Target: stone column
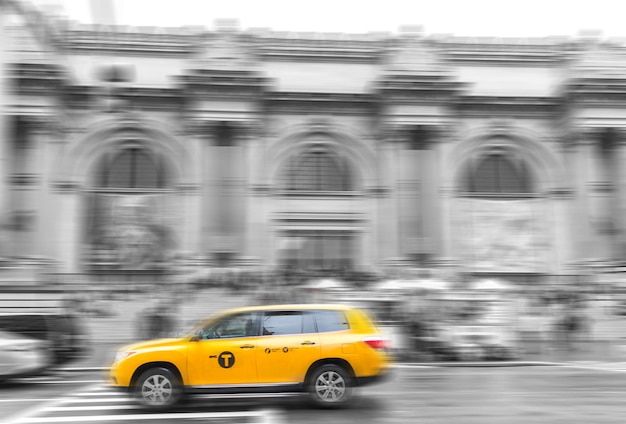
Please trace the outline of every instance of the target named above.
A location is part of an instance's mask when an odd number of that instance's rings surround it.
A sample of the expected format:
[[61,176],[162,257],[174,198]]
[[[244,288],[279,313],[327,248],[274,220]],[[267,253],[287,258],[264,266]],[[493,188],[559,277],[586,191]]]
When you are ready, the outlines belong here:
[[39,139],[35,132],[36,126],[33,121],[29,122],[25,117],[20,117],[16,122],[16,130],[10,148],[12,159],[9,178],[10,184],[10,202],[11,206],[10,217],[12,236],[11,240],[12,254],[16,256],[27,256],[31,255],[34,230],[33,226],[36,220],[36,200],[38,181],[38,176],[35,172],[38,159],[36,143]]
[[217,208],[216,188],[217,184],[216,178],[217,174],[215,167],[218,163],[218,159],[214,148],[215,142],[212,126],[207,123],[204,125],[198,125],[199,137],[202,144],[202,157],[201,178],[202,182],[201,193],[202,197],[201,220],[201,234],[202,234],[200,246],[202,255],[213,259],[211,256],[215,242],[216,234],[219,227],[218,217],[216,212]]
[[213,148],[217,159],[215,170],[217,201],[218,226],[217,231],[218,237],[214,252],[227,255],[229,261],[234,259],[234,255],[241,251],[242,216],[241,193],[244,186],[244,170],[243,149],[240,137],[240,129],[231,124],[220,124],[217,129],[216,138],[217,145]]
[[[400,256],[398,199],[397,182],[398,177],[396,164],[399,156],[397,153],[398,148],[396,136],[392,129],[388,129],[381,138],[381,142],[377,148],[379,160],[381,164],[380,168],[386,171],[389,175],[381,175],[381,189],[387,189],[387,192],[382,195],[377,197],[377,210],[378,220],[377,224],[378,238],[378,256],[383,262]],[[388,183],[390,187],[385,187]]]
[[[236,253],[240,254],[243,248],[244,214],[245,208],[243,200],[243,195],[246,185],[245,148],[242,142],[246,139],[244,130],[231,123],[221,123],[212,126],[211,137],[213,141],[207,150],[207,155],[204,168],[206,172],[204,180],[207,188],[205,195],[206,210],[211,216],[211,222],[208,227],[206,237],[209,242],[209,252],[214,256],[226,255],[232,259]],[[205,214],[204,218],[209,219]]]
[[184,223],[181,250],[186,254],[196,257],[206,252],[203,248],[203,215],[203,173],[205,146],[206,142],[202,139],[203,134],[198,132],[194,126],[190,124],[191,130],[189,133],[181,135],[185,137],[190,160],[194,162],[188,165],[199,171],[195,175],[196,179],[182,182],[179,188],[179,196],[184,205],[183,210]]
[[53,189],[53,177],[55,170],[55,164],[62,153],[63,141],[63,134],[51,119],[39,123],[40,127],[37,132],[39,139],[39,147],[41,150],[41,166],[39,170],[40,179],[37,220],[36,246],[35,249],[36,254],[50,258],[55,258],[58,250],[57,246],[58,228],[57,203],[58,198]]
[[610,240],[606,236],[610,231],[610,222],[608,214],[612,188],[605,171],[600,153],[599,144],[600,135],[598,131],[586,130],[582,129],[580,143],[581,169],[586,195],[585,222],[589,224],[587,238],[581,248],[581,254],[588,258],[596,258],[605,259],[611,257],[610,246]]
[[401,142],[397,144],[397,178],[396,183],[398,200],[399,222],[399,247],[402,259],[413,259],[419,251],[422,227],[421,222],[423,216],[421,212],[422,206],[421,192],[423,182],[421,178],[422,169],[420,168],[421,148],[413,138],[413,128],[406,128],[402,131],[403,137]]
[[27,162],[24,175],[31,180],[30,190],[25,193],[25,202],[32,214],[27,243],[27,254],[40,256],[44,255],[44,246],[48,237],[46,233],[49,227],[42,225],[45,216],[49,211],[46,188],[49,182],[49,175],[52,168],[51,163],[54,158],[52,146],[55,136],[54,120],[51,116],[29,118],[28,125],[28,144],[27,148],[28,154],[25,158]]
[[457,182],[454,178],[458,170],[447,168],[446,158],[449,154],[451,143],[447,143],[447,139],[451,137],[450,131],[445,131],[445,137],[441,133],[437,145],[438,155],[436,165],[438,167],[439,179],[437,188],[438,192],[440,212],[440,230],[441,239],[439,243],[439,251],[441,256],[448,259],[459,260],[455,256],[453,249],[454,235],[452,229],[452,215],[456,192],[456,186]]
[[624,130],[616,131],[615,148],[615,155],[613,181],[614,191],[613,220],[616,229],[615,240],[615,255],[617,259],[622,261],[626,260],[626,133]]
[[[589,232],[587,214],[588,194],[585,175],[585,162],[583,141],[578,134],[566,134],[561,142],[562,144],[566,180],[572,184],[573,193],[573,197],[567,218],[569,223],[569,229],[571,245],[572,258],[574,262],[578,262],[584,259],[585,255],[583,249],[584,245],[589,238]],[[580,230],[576,231],[579,225]]]
[[232,245],[232,250],[240,258],[244,256],[247,249],[248,237],[248,233],[249,229],[247,223],[250,217],[248,207],[248,189],[250,185],[250,163],[249,156],[251,148],[250,145],[258,133],[259,129],[254,123],[236,124],[235,131],[235,143],[230,149],[230,159],[229,168],[231,173],[230,178],[231,182],[230,199],[230,209],[226,212],[231,218],[230,233],[228,237],[233,240]]
[[441,161],[443,146],[443,141],[446,134],[444,128],[426,128],[419,146],[420,191],[419,208],[420,214],[419,239],[418,252],[431,258],[443,256],[443,235],[442,202],[440,191],[443,169],[441,165]]
[[59,229],[58,236],[58,255],[64,272],[72,273],[79,272],[79,260],[81,247],[79,230],[80,226],[79,219],[82,219],[79,209],[81,194],[79,187],[74,181],[67,180],[53,182],[53,189],[58,196],[57,206],[59,219],[57,225]]
[[264,266],[270,265],[274,249],[270,244],[272,240],[270,218],[268,210],[269,199],[272,193],[271,181],[262,180],[265,168],[271,164],[264,163],[265,145],[264,139],[266,135],[261,133],[260,127],[246,142],[246,157],[248,173],[246,196],[246,207],[247,221],[244,243],[244,255],[261,261]]
[[7,102],[9,91],[7,67],[9,61],[8,52],[9,46],[7,42],[8,36],[6,25],[8,18],[7,8],[0,2],[0,39],[6,42],[0,42],[0,257],[8,254],[5,247],[8,243],[8,232],[4,227],[7,221],[9,209],[8,207],[9,199],[8,195],[7,164],[9,160],[9,152],[11,129],[11,118],[8,114],[7,106]]
[[[15,129],[15,117],[0,111],[0,257],[13,255],[12,243],[13,233],[10,227],[10,223],[13,206],[10,177],[13,160]],[[0,90],[0,102],[3,102],[6,97]],[[0,80],[4,81],[4,77],[0,75]]]

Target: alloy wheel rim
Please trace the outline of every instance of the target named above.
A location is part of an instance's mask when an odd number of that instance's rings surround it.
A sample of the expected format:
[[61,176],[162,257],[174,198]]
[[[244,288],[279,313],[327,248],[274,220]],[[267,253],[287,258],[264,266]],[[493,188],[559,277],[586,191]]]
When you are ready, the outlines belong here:
[[344,397],[346,390],[346,386],[345,381],[341,375],[333,371],[326,371],[317,378],[315,390],[318,397],[325,402],[335,402],[339,401]]
[[173,389],[172,385],[169,379],[162,375],[153,375],[144,381],[142,388],[142,396],[149,404],[156,405],[162,405],[167,403],[170,399],[172,395]]

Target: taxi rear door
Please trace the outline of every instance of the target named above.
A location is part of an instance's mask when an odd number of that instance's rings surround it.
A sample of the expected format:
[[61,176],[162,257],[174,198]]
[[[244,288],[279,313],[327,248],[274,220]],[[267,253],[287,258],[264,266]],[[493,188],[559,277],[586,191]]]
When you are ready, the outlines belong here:
[[267,311],[262,315],[261,334],[256,344],[258,347],[256,351],[259,383],[279,383],[286,384],[302,382],[310,365],[320,358],[320,344],[312,312],[306,311],[297,311],[282,310],[278,311]]

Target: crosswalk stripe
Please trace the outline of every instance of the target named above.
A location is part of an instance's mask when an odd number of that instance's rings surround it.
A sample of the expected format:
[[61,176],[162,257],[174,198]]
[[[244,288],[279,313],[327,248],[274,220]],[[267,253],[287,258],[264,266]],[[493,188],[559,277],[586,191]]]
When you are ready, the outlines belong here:
[[569,364],[563,364],[562,367],[567,368],[589,370],[594,371],[617,372],[626,372],[626,365],[621,364],[603,363],[571,363]]
[[[26,422],[36,416],[43,414],[48,409],[53,407],[62,405],[66,403],[71,400],[71,395],[66,397],[62,397],[51,400],[51,401],[23,411],[17,415],[9,417],[9,421],[5,421],[5,424],[16,424]],[[90,390],[89,387],[82,390]]]
[[120,391],[91,391],[89,392],[81,393],[74,395],[77,396],[83,397],[96,396],[101,396],[105,394],[107,395],[105,396],[116,396],[121,397],[128,396],[128,394]]
[[63,411],[67,412],[72,411],[85,411],[108,410],[112,410],[135,409],[140,409],[133,405],[91,405],[89,406],[61,406],[53,407],[46,409],[46,412],[59,412]]
[[105,398],[80,398],[76,397],[71,399],[66,403],[100,403],[123,402],[130,402],[131,399],[122,397],[112,398],[107,397]]
[[32,381],[38,384],[88,384],[101,383],[101,380],[71,380],[67,381],[57,380],[44,380],[40,381]]
[[19,421],[19,424],[38,424],[53,423],[88,422],[111,421],[131,421],[154,420],[167,420],[171,421],[187,419],[209,419],[232,418],[257,418],[264,422],[267,415],[276,416],[276,413],[265,411],[240,411],[238,412],[216,412],[194,413],[176,413],[154,414],[144,414],[134,415],[130,414],[120,415],[110,415],[104,416],[100,415],[92,416],[80,416],[38,417],[26,418]]

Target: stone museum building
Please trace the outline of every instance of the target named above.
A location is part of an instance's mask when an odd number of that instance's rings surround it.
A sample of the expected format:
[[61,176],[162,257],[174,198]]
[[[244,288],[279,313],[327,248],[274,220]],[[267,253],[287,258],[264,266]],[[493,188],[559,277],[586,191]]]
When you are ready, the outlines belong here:
[[85,274],[159,271],[174,260],[210,267],[355,271],[376,272],[398,265],[421,267],[454,266],[472,274],[488,274],[528,283],[571,273],[574,266],[591,261],[615,262],[626,259],[626,48],[622,42],[589,33],[573,38],[500,39],[431,35],[409,28],[393,34],[282,33],[266,29],[241,29],[233,21],[216,21],[214,28],[141,28],[77,24],[42,15],[20,2],[5,2],[1,12],[0,89],[0,256],[56,259],[64,272]]

